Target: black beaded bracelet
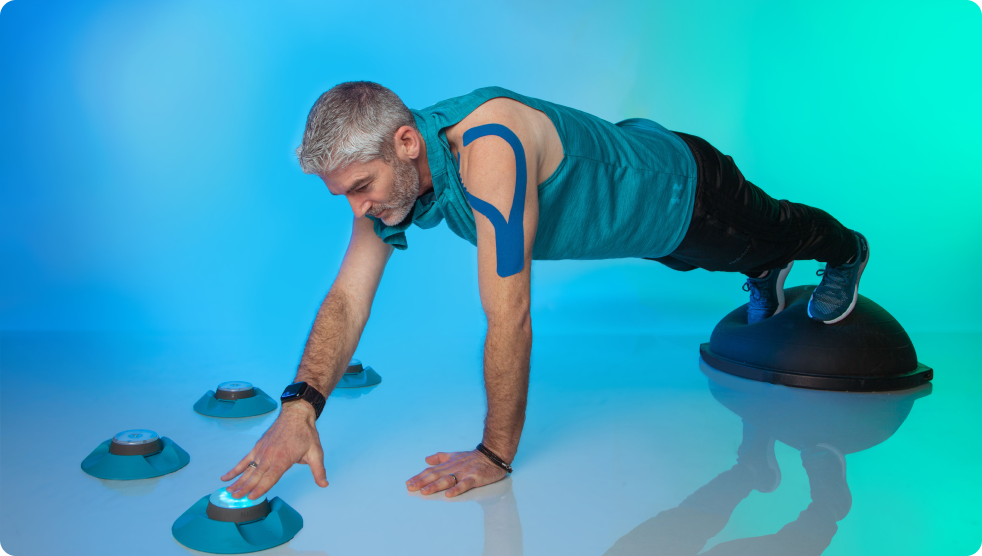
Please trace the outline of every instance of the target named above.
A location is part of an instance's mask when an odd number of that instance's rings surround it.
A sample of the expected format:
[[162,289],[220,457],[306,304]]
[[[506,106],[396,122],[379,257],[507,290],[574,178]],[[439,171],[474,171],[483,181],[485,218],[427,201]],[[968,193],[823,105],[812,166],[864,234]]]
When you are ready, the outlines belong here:
[[508,473],[512,473],[513,470],[511,466],[506,463],[499,457],[481,443],[479,443],[476,449],[484,455],[493,463]]

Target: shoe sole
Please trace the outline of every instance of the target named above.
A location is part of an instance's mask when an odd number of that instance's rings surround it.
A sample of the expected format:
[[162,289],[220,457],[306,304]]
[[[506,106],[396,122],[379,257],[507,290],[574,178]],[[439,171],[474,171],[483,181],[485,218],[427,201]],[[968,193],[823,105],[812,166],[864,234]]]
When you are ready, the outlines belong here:
[[833,446],[829,444],[824,443],[820,443],[815,446],[821,448],[830,452],[836,456],[839,460],[842,471],[841,477],[842,481],[847,479],[846,468],[846,461],[843,454],[840,450]]
[[786,306],[784,291],[784,284],[787,277],[791,270],[794,261],[791,261],[787,266],[780,271],[777,279],[776,290],[778,301],[778,307],[771,316],[773,316],[784,310]]
[[775,447],[775,439],[770,439],[767,452],[767,464],[769,469],[774,472],[775,478],[772,484],[762,488],[757,488],[755,489],[762,493],[770,493],[777,489],[781,482],[782,477],[780,468],[776,460]]
[[[870,249],[867,241],[867,255],[865,261],[861,262],[851,302],[846,311],[840,316],[834,319],[826,321],[818,321],[826,324],[834,324],[841,321],[851,314],[858,300],[858,287],[861,277],[870,258]],[[810,310],[808,311],[809,317],[811,317]]]

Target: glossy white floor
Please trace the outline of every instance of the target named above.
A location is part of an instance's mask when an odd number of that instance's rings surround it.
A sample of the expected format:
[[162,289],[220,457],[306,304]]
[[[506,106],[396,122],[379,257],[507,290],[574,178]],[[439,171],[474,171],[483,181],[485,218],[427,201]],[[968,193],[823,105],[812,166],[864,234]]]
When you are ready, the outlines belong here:
[[[304,527],[292,541],[263,554],[345,555],[366,554],[602,555],[665,554],[818,554],[973,555],[982,543],[982,460],[980,391],[981,335],[913,335],[920,360],[936,369],[934,385],[894,394],[825,393],[752,383],[701,366],[696,349],[703,338],[630,336],[536,337],[527,425],[512,478],[450,501],[439,495],[423,497],[405,492],[404,481],[424,467],[423,457],[438,450],[471,449],[479,440],[484,407],[480,373],[480,338],[429,337],[360,348],[356,355],[383,375],[381,386],[331,398],[319,425],[327,456],[328,489],[317,488],[305,467],[297,466],[271,491],[303,514]],[[4,549],[15,556],[113,554],[178,555],[193,552],[172,539],[170,525],[193,501],[221,486],[218,477],[246,453],[276,415],[223,421],[198,415],[190,408],[200,395],[224,380],[248,380],[274,395],[290,380],[300,346],[258,339],[6,333],[0,342],[0,537]],[[189,466],[156,480],[103,481],[82,473],[79,463],[99,442],[129,428],[149,428],[171,438],[191,454]],[[767,463],[772,438],[776,462]]]

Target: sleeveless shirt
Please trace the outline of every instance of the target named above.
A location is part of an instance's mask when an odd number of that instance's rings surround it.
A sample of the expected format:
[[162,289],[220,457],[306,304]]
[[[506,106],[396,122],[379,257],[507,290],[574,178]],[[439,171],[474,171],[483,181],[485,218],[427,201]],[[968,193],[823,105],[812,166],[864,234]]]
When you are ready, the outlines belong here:
[[521,95],[499,87],[485,87],[412,113],[424,141],[434,189],[419,197],[404,221],[391,227],[372,216],[375,234],[401,251],[408,247],[405,231],[411,223],[427,230],[445,220],[451,231],[476,246],[475,216],[459,179],[459,171],[445,134],[445,129],[458,123],[480,105],[494,98],[507,97],[545,113],[555,126],[563,147],[563,159],[550,177],[538,185],[539,215],[532,256],[536,260],[629,258],[633,257],[662,257],[674,251],[686,233],[694,204],[697,172],[693,155],[681,138],[653,121],[635,118],[615,124],[579,110]]

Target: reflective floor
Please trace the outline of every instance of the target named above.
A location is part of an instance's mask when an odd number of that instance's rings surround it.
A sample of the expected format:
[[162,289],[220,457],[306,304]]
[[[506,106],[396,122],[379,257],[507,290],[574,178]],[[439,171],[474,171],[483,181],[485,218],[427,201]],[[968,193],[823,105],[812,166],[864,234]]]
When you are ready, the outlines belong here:
[[[359,554],[768,555],[972,555],[982,546],[982,406],[976,401],[982,386],[982,335],[913,335],[920,361],[936,369],[934,384],[903,392],[883,394],[829,393],[755,383],[720,373],[700,363],[697,346],[705,337],[602,336],[536,336],[527,424],[512,478],[453,499],[406,493],[404,481],[425,467],[423,457],[437,451],[471,449],[480,439],[484,405],[480,370],[481,338],[423,336],[361,346],[356,355],[382,375],[381,385],[333,395],[319,423],[330,487],[317,488],[305,466],[295,466],[272,491],[301,513],[305,526],[291,542],[261,554],[314,556]],[[221,420],[196,414],[191,406],[206,391],[227,380],[246,380],[275,395],[291,379],[302,344],[295,339],[32,333],[6,333],[0,336],[0,544],[11,555],[182,554],[193,552],[172,539],[170,526],[190,505],[222,484],[218,477],[245,455],[276,415]],[[80,463],[98,444],[121,430],[146,427],[172,439],[192,456],[189,465],[167,476],[137,481],[103,481],[82,473]]]

